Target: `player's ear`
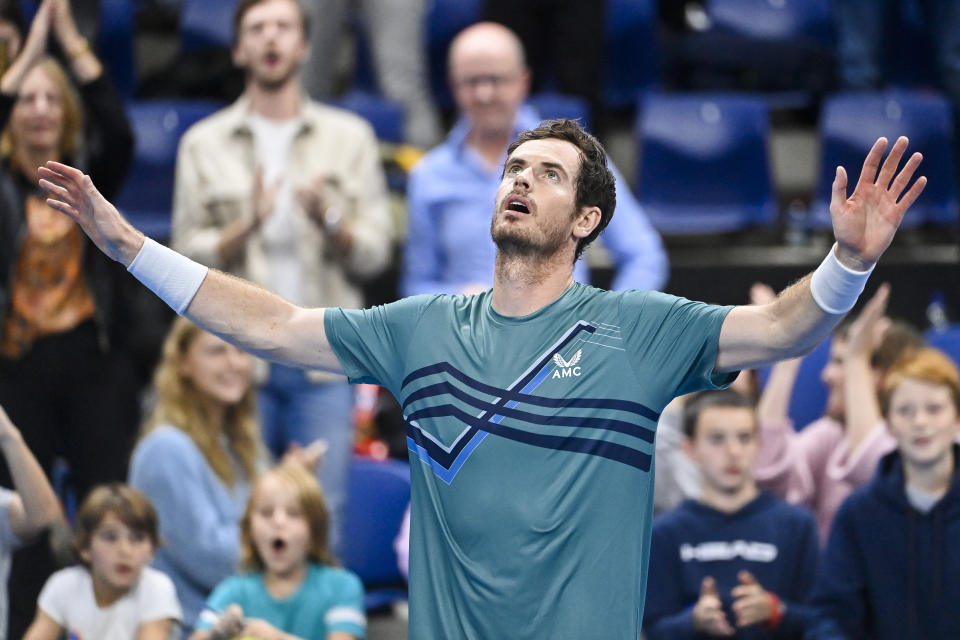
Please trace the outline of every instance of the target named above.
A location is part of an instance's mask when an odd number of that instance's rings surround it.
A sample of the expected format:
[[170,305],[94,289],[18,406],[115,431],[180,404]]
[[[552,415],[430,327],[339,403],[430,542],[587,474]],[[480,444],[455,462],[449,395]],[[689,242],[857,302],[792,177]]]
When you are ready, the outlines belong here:
[[573,232],[576,238],[584,238],[590,235],[594,231],[600,223],[602,217],[601,210],[595,206],[585,206],[579,210]]

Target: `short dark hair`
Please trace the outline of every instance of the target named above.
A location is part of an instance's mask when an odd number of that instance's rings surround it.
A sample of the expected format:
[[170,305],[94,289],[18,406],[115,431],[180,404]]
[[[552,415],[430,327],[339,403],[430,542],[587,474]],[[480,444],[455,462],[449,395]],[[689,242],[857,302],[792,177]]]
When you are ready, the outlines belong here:
[[[240,34],[240,27],[245,14],[252,8],[257,5],[267,1],[268,0],[239,0],[234,11],[233,22],[233,43],[235,47],[238,42]],[[303,35],[305,40],[309,38],[311,19],[306,7],[301,0],[289,0],[297,6],[301,19]]]
[[616,184],[614,176],[608,166],[606,153],[600,142],[580,126],[578,122],[568,119],[554,119],[544,121],[534,129],[522,132],[508,148],[508,158],[522,144],[530,141],[548,139],[557,139],[569,142],[579,149],[581,162],[576,181],[576,208],[595,206],[599,208],[601,213],[601,221],[590,235],[578,241],[574,260],[579,259],[586,247],[597,238],[606,227],[612,218],[616,204]]
[[696,434],[696,427],[698,419],[702,412],[710,408],[725,407],[755,409],[756,405],[754,400],[732,389],[702,391],[691,395],[685,402],[683,410],[683,432],[687,438],[693,440]]
[[155,508],[145,494],[126,484],[116,482],[98,486],[90,492],[77,512],[74,535],[74,548],[79,553],[89,548],[94,533],[108,513],[112,513],[122,522],[131,529],[147,536],[155,550],[160,544],[158,518]]

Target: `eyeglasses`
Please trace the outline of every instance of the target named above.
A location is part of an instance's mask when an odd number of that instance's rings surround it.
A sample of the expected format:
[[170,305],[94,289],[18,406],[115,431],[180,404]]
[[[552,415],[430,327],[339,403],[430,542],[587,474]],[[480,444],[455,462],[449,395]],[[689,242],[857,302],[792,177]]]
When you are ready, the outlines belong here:
[[486,74],[471,76],[457,79],[453,82],[457,88],[462,89],[475,90],[485,85],[489,85],[493,89],[498,89],[509,85],[516,81],[520,76],[517,72],[510,74]]

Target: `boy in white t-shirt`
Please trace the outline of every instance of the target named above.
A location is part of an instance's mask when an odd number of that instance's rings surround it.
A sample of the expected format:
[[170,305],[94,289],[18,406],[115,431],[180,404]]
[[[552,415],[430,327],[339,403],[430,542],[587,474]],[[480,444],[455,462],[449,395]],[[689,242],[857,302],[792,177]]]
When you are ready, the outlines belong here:
[[0,406],[0,449],[10,472],[16,491],[0,488],[0,639],[6,638],[8,597],[7,585],[12,553],[22,541],[31,537],[47,527],[60,516],[60,508],[56,497],[40,466],[26,445],[19,431],[12,423],[4,410]]
[[183,618],[173,583],[166,575],[147,566],[158,544],[158,523],[155,509],[142,493],[124,484],[113,483],[95,488],[86,499],[78,512],[74,544],[84,564],[60,570],[49,578],[39,597],[37,614],[24,640],[56,640],[63,633],[85,640],[167,640]]

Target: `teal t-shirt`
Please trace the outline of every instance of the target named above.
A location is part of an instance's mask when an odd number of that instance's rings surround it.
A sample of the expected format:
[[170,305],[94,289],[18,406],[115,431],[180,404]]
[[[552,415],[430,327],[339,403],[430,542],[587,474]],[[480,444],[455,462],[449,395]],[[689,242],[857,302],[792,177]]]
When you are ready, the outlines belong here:
[[239,574],[231,577],[218,584],[207,600],[205,611],[199,616],[195,630],[207,630],[213,626],[213,620],[232,603],[242,607],[245,617],[263,619],[278,629],[306,640],[324,640],[330,631],[344,631],[364,639],[366,624],[363,585],[355,574],[342,569],[311,564],[300,588],[288,598],[277,600],[266,590],[262,573]]
[[729,307],[711,306],[655,292],[609,292],[576,283],[551,305],[525,317],[503,317],[491,308],[491,292],[476,296],[418,296],[368,310],[328,310],[324,319],[328,339],[352,382],[375,382],[388,388],[402,405],[411,456],[410,638],[629,638],[639,638],[651,526],[654,435],[659,412],[676,395],[727,384],[733,375],[713,375],[720,329]]

